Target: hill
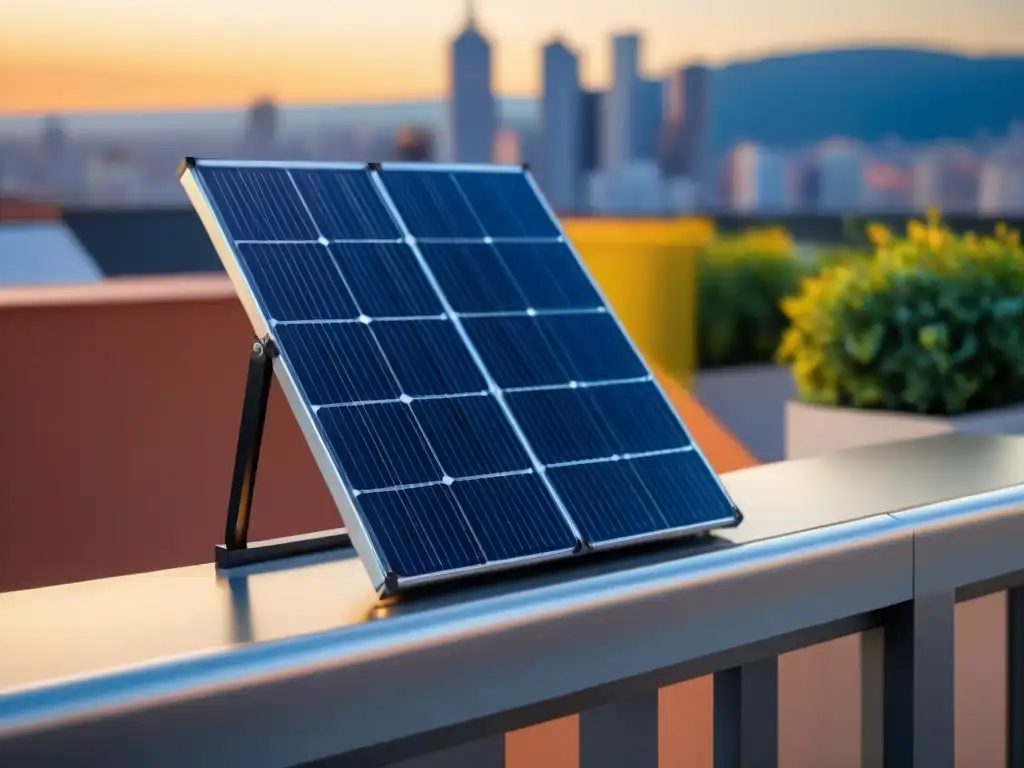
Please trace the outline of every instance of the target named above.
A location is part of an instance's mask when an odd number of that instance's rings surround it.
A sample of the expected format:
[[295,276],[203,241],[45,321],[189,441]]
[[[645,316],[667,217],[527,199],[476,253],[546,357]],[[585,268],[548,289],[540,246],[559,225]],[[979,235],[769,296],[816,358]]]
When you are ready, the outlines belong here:
[[783,147],[804,144],[839,134],[872,142],[893,134],[911,142],[950,138],[968,139],[981,130],[1002,134],[1014,119],[1024,119],[1024,56],[976,58],[947,53],[893,48],[867,48],[810,52],[734,63],[715,70],[712,76],[713,100],[711,136],[714,150],[720,151],[740,140],[749,139]]

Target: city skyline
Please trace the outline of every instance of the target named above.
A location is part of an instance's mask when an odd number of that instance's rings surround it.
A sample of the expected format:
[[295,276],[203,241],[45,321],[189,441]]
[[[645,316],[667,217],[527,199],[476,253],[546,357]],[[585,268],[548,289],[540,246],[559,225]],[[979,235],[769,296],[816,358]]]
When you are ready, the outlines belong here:
[[[199,10],[198,0],[158,0],[142,5],[119,0],[98,0],[86,7],[68,0],[40,0],[0,10],[0,112],[23,113],[234,106],[266,93],[282,103],[372,102],[435,97],[445,91],[447,44],[461,27],[466,5],[462,0],[427,5],[410,0],[391,0],[382,7],[342,2],[329,7],[321,0],[293,0],[288,4],[226,0]],[[606,83],[610,67],[609,34],[636,29],[644,34],[644,69],[664,71],[691,59],[718,63],[776,52],[863,44],[924,46],[975,54],[1024,51],[1018,30],[1024,29],[1024,6],[1013,0],[986,0],[938,10],[923,0],[912,0],[895,9],[876,0],[826,11],[807,0],[768,3],[757,0],[733,0],[708,9],[688,0],[639,0],[626,10],[610,0],[569,0],[535,14],[523,7],[542,0],[520,0],[516,3],[477,2],[481,27],[495,48],[495,91],[503,96],[538,92],[540,81],[540,46],[558,35],[580,54],[583,84]],[[345,11],[359,12],[358,32],[349,33]],[[167,21],[187,17],[189,24]]]

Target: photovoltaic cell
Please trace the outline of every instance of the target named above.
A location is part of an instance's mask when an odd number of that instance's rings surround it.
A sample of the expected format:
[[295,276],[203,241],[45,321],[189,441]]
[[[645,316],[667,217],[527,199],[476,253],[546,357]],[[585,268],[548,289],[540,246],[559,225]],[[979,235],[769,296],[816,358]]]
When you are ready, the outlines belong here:
[[478,242],[474,243],[423,243],[419,245],[419,250],[454,311],[464,313],[522,312],[529,307],[528,301],[494,246],[488,243]]
[[368,325],[360,323],[311,322],[275,325],[275,332],[282,355],[295,370],[300,371],[300,383],[310,404],[315,406],[357,402],[396,399],[402,394]]
[[486,559],[451,489],[444,485],[431,485],[393,491],[364,494],[359,497],[361,511],[370,529],[378,533],[378,545],[397,576],[406,578],[483,565]]
[[397,320],[372,323],[372,332],[397,381],[402,393],[412,397],[439,396],[486,391],[487,384],[452,323],[446,320],[432,320]]
[[442,304],[420,268],[411,249],[402,243],[333,243],[329,249],[360,311],[370,317],[400,317],[438,315],[442,314]]
[[197,208],[208,208],[219,225],[210,231],[232,277],[240,275],[256,304],[248,309],[258,332],[270,335],[304,408],[295,411],[320,438],[345,490],[346,518],[365,563],[381,589],[485,567],[571,553],[583,548],[723,525],[737,520],[731,503],[605,303],[524,172],[501,169],[402,165],[383,169],[336,165],[198,163],[192,167]]
[[566,244],[557,242],[507,242],[493,245],[502,265],[524,299],[526,307],[536,310],[579,309],[593,309],[601,307],[603,303],[589,278],[581,269],[575,257]]
[[236,241],[315,240],[318,234],[287,171],[276,168],[234,168],[212,167],[203,170],[203,179],[212,200],[216,202],[227,235]]
[[362,170],[311,170],[297,169],[290,172],[296,186],[320,235],[330,240],[397,240],[401,236],[398,226],[388,212],[376,188],[371,176]]
[[397,210],[410,234],[416,238],[457,239],[484,239],[486,233],[452,174],[384,170],[380,172],[380,176]]
[[530,462],[524,448],[494,398],[488,395],[415,400],[410,406],[445,475],[449,477],[472,477],[526,470],[530,468]]
[[267,309],[269,319],[277,321],[354,319],[360,315],[356,303],[330,252],[317,243],[244,243],[237,246],[239,261],[248,271],[251,283]]
[[399,401],[323,408],[318,409],[316,415],[328,443],[344,469],[351,485],[357,491],[368,491],[429,483],[440,483],[444,475],[420,428],[410,405]]
[[463,197],[468,203],[485,233],[492,238],[557,238],[560,234],[556,225],[545,209],[523,173],[512,174],[505,172],[468,172],[462,171],[451,174]]

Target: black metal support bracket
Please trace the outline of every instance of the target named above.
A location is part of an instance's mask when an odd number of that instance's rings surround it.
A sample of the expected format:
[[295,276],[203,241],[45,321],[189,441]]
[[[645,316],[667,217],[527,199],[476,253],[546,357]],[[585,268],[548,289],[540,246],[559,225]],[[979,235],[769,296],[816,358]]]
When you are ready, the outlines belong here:
[[350,546],[349,537],[345,528],[249,543],[248,538],[252,503],[273,373],[273,361],[277,353],[272,341],[256,339],[251,345],[249,362],[225,527],[224,543],[215,548],[215,562],[218,569],[225,569],[319,552]]

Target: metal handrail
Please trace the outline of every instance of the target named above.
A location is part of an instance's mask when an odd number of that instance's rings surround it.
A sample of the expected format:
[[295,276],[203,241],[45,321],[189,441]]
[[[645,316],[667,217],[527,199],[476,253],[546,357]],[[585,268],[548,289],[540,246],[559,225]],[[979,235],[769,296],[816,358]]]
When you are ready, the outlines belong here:
[[[1011,633],[1021,622],[1016,586],[1024,565],[1024,476],[1024,439],[956,435],[760,467],[724,476],[730,493],[747,515],[742,527],[695,543],[609,557],[591,564],[378,605],[355,558],[328,554],[285,565],[254,567],[216,580],[206,566],[0,596],[0,766],[85,764],[293,766],[298,764],[377,765],[419,757],[418,765],[503,765],[505,732],[580,711],[580,762],[584,768],[657,766],[657,689],[696,676],[715,673],[715,767],[720,768],[778,764],[778,654],[852,633],[884,627],[880,652],[865,655],[865,674],[880,677],[878,717],[865,719],[863,738],[881,745],[877,758],[887,766],[953,768],[953,608],[956,600],[1011,587]],[[1008,751],[1020,761],[1020,733],[1013,727]],[[1010,706],[1015,718],[1021,696],[1011,687]],[[1011,657],[1011,680],[1022,677],[1016,655]],[[122,650],[107,652],[104,637]],[[1022,643],[1013,633],[1010,654]]]

